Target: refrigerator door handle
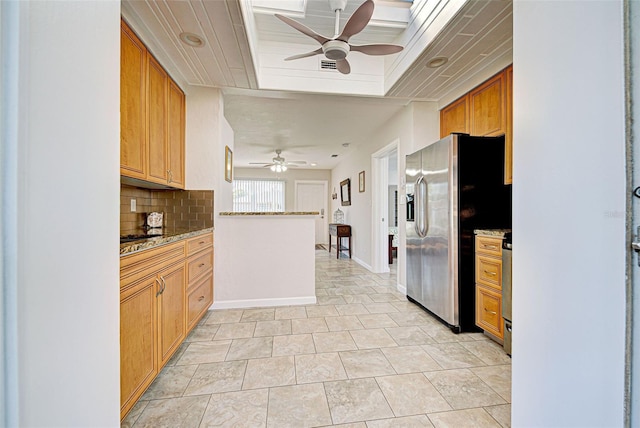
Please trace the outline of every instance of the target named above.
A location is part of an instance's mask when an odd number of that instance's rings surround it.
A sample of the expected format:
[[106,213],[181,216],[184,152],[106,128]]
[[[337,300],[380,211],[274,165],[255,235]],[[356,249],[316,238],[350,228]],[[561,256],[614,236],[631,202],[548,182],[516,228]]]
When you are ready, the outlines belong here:
[[422,238],[426,237],[429,227],[428,221],[427,200],[427,184],[423,176],[420,176],[417,180],[415,186],[415,205],[416,209],[415,216],[416,214],[415,228],[417,235]]

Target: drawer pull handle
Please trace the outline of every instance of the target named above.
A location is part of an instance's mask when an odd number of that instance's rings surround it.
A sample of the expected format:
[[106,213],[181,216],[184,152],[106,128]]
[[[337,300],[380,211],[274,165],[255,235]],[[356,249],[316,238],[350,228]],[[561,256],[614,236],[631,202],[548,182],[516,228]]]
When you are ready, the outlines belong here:
[[488,245],[484,244],[483,247],[484,249],[497,250],[498,248],[497,246],[493,245]]
[[497,274],[496,272],[492,272],[485,270],[484,269],[484,273],[487,275],[492,276],[496,276]]
[[486,308],[484,308],[485,312],[487,312],[492,315],[497,315],[497,312],[495,311],[491,311]]
[[198,265],[199,268],[205,266],[205,263],[202,263]]
[[205,296],[200,296],[198,299],[199,302],[205,299]]
[[201,241],[200,240],[199,245],[201,245],[205,244],[205,241]]

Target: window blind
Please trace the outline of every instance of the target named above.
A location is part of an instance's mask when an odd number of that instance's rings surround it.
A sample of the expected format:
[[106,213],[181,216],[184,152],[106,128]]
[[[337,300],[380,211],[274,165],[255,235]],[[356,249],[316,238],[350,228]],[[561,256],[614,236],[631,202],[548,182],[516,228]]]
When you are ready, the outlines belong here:
[[235,179],[233,182],[233,212],[283,212],[285,209],[285,182],[281,180],[259,179]]

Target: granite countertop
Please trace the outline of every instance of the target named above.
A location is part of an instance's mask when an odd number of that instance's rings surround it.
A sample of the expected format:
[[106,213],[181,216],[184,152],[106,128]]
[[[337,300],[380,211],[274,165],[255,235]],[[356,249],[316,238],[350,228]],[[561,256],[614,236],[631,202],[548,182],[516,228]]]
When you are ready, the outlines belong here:
[[[208,228],[191,230],[185,229],[162,229],[162,235],[149,235],[149,237],[120,244],[120,256],[131,254],[135,252],[148,249],[173,242],[180,240],[185,239],[203,234],[212,232],[213,228]],[[131,231],[130,235],[141,235],[145,234],[145,230],[141,229],[135,231]]]
[[475,231],[474,229],[474,234],[479,235],[494,236],[498,237],[503,238],[506,233],[509,233],[513,230],[509,229],[476,229]]
[[294,211],[288,212],[220,212],[219,215],[222,216],[306,216],[319,215],[320,213],[316,211],[309,211],[311,212],[302,211],[298,212]]

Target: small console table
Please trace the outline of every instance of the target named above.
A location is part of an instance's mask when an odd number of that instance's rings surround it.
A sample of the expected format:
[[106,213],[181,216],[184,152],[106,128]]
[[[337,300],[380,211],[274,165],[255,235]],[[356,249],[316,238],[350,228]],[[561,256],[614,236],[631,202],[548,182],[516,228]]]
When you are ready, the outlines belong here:
[[331,251],[331,246],[332,236],[337,236],[337,242],[336,246],[337,252],[337,258],[339,258],[340,252],[346,250],[342,248],[341,244],[342,238],[348,238],[349,240],[348,253],[349,251],[349,258],[351,258],[351,225],[333,223],[329,225],[329,254]]

